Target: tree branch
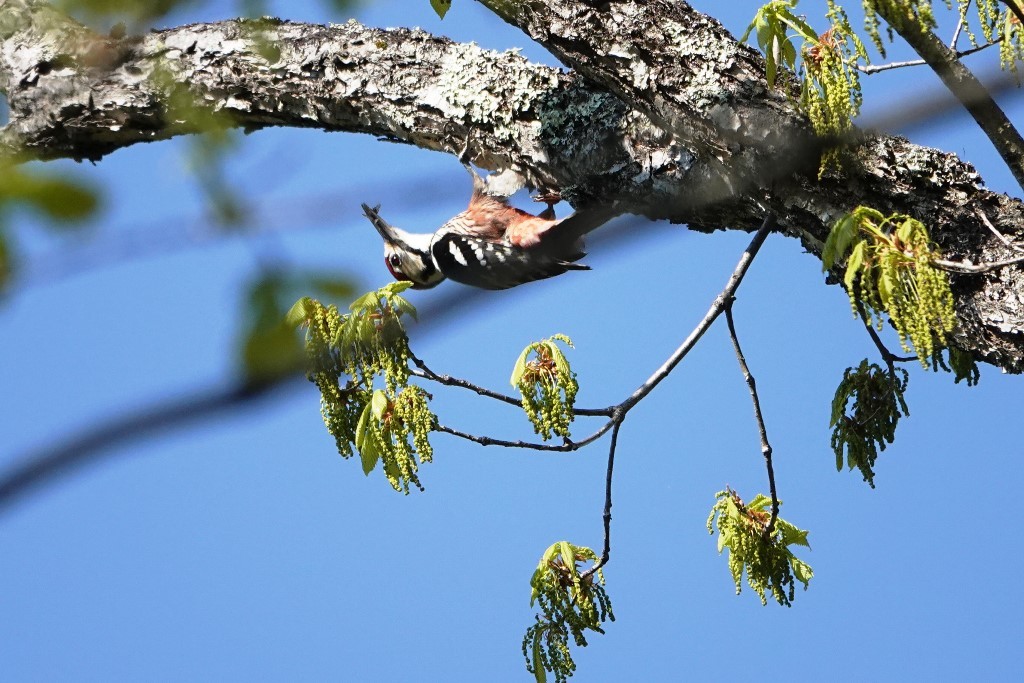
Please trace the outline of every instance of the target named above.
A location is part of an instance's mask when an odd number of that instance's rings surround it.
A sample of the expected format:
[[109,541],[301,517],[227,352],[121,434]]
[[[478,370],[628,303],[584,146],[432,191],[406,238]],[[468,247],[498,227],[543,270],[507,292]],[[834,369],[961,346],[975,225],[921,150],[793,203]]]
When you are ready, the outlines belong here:
[[[753,50],[737,43],[718,22],[677,1],[590,3],[574,0],[539,0],[486,3],[581,71],[573,75],[533,64],[512,53],[499,54],[408,29],[376,30],[352,22],[332,27],[272,21],[234,21],[190,25],[124,40],[96,35],[38,0],[7,0],[0,8],[0,89],[9,94],[11,123],[0,134],[0,148],[43,158],[96,158],[127,145],[202,130],[202,125],[167,104],[180,92],[249,131],[269,126],[297,126],[364,133],[455,154],[469,138],[469,157],[482,168],[513,170],[534,186],[557,187],[574,207],[615,198],[625,210],[688,225],[695,230],[754,229],[768,209],[811,253],[819,253],[834,219],[868,200],[878,210],[928,218],[930,234],[950,260],[988,263],[1002,246],[976,217],[983,209],[1015,239],[1024,234],[1024,203],[983,189],[973,168],[954,157],[890,136],[865,137],[845,171],[819,179],[806,121],[785,91],[766,89],[763,60]],[[1024,304],[1014,294],[1024,288],[1024,270],[1013,268],[952,284],[962,331],[955,343],[978,358],[1014,372],[1024,370]]]
[[212,418],[220,414],[278,395],[280,391],[291,386],[299,386],[298,377],[289,377],[256,386],[241,384],[217,391],[201,391],[109,420],[69,438],[62,438],[57,446],[27,455],[17,460],[18,464],[4,472],[0,479],[0,512],[34,489],[68,475],[102,454],[110,454],[117,446],[150,437],[160,432],[179,428],[190,423]]
[[[894,69],[925,65],[929,62],[923,59],[916,59],[877,65],[857,65],[857,69],[861,72],[869,75]],[[990,42],[963,50],[957,51],[953,53],[957,59],[977,53],[1002,42],[1002,35]]]
[[750,371],[740,346],[735,328],[732,310],[735,297],[731,297],[727,302],[725,312],[731,342],[743,376],[751,396],[755,418],[759,434],[762,455],[765,461],[772,504],[770,519],[764,530],[764,537],[766,541],[772,536],[779,511],[779,504],[772,458],[773,451],[767,437],[766,428],[757,392],[755,379]]
[[887,366],[891,375],[895,373],[894,363],[899,362],[907,362],[917,360],[917,356],[907,357],[899,357],[892,353],[885,345],[881,339],[874,325],[872,325],[865,309],[863,302],[857,300],[856,303],[858,318],[863,324],[869,336],[876,347]]
[[936,259],[933,262],[938,268],[952,272],[967,273],[975,274],[988,272],[1009,266],[1024,263],[1024,256],[1009,259],[977,264],[969,262],[953,261],[941,259]]
[[1024,188],[1024,139],[992,97],[988,91],[969,69],[958,60],[958,55],[929,30],[923,27],[906,5],[885,2],[872,4],[878,13],[931,67],[950,91],[960,101],[992,143],[1023,190]]
[[602,553],[593,566],[581,573],[580,580],[585,580],[594,574],[607,564],[610,558],[610,540],[612,497],[612,486],[614,470],[614,463],[618,434],[621,424],[621,420],[616,422],[612,431],[607,462],[605,489],[605,497],[603,513],[603,540]]
[[[440,375],[431,370],[425,363],[410,351],[410,358],[419,370],[412,370],[412,375],[435,381],[444,385],[468,389],[479,395],[494,399],[520,408],[522,404],[520,399],[487,389],[465,380],[447,375]],[[579,416],[599,416],[612,417],[614,408],[591,409],[582,408],[573,408],[573,414]]]
[[1015,0],[1000,0],[1001,3],[1005,5],[1012,14],[1024,25],[1024,12]]

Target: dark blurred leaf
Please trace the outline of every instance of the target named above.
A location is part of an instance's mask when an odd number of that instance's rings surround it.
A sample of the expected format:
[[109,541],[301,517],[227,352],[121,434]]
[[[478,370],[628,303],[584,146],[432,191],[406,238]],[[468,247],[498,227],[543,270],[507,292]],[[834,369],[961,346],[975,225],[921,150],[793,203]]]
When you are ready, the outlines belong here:
[[74,15],[81,15],[97,18],[123,18],[131,20],[144,20],[162,17],[179,7],[194,4],[194,0],[60,0],[56,4],[61,9]]
[[252,383],[265,383],[286,375],[300,372],[305,368],[306,358],[303,341],[303,332],[294,328],[295,317],[302,314],[295,311],[297,298],[313,296],[342,301],[351,297],[356,290],[350,282],[338,276],[304,272],[289,272],[276,270],[264,273],[249,286],[244,314],[246,320],[240,352],[242,368],[248,381]]
[[326,0],[326,4],[336,10],[345,10],[359,3],[359,0]]
[[9,246],[7,237],[5,232],[0,231],[0,294],[2,294],[10,281],[14,271],[13,256]]
[[94,214],[98,206],[97,192],[87,185],[78,181],[52,174],[32,173],[21,167],[5,164],[0,170],[0,206],[9,202],[25,204],[38,211],[56,224],[66,225],[86,219]]
[[437,14],[442,20],[450,8],[453,0],[430,0],[431,6]]

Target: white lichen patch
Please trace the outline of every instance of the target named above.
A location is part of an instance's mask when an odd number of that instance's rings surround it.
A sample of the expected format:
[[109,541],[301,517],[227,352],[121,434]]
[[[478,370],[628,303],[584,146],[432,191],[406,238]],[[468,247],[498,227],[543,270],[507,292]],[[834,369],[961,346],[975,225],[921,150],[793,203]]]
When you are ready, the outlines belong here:
[[558,83],[557,72],[552,69],[539,69],[516,55],[514,61],[503,60],[500,78],[495,78],[494,71],[499,54],[471,44],[452,44],[442,58],[438,75],[421,89],[418,99],[449,117],[488,125],[499,139],[508,139],[514,135],[513,124],[546,90],[556,87]]

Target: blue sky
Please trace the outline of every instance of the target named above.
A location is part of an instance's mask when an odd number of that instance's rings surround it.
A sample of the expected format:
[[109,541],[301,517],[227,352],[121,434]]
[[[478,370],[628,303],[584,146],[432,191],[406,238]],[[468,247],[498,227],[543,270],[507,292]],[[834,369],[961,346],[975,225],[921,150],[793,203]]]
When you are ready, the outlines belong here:
[[[256,405],[115,447],[101,461],[0,510],[0,669],[5,680],[529,681],[518,647],[532,619],[528,581],[540,554],[555,540],[600,547],[606,441],[573,455],[484,448],[436,434],[435,462],[420,469],[426,493],[394,494],[379,472],[364,478],[358,462],[338,457],[320,419],[315,388],[298,383]],[[785,517],[810,532],[813,581],[789,609],[762,605],[749,589],[736,597],[727,567],[703,525],[716,491],[730,485],[747,499],[767,488],[749,398],[721,323],[627,420],[619,436],[608,587],[618,620],[576,653],[578,682],[762,676],[792,680],[1002,680],[1019,673],[1021,594],[1013,589],[1013,571],[1024,559],[1011,505],[1024,481],[1019,434],[1020,380],[983,365],[980,386],[969,388],[910,367],[910,414],[878,464],[875,491],[855,473],[836,473],[828,432],[830,400],[844,369],[876,354],[839,288],[824,286],[819,262],[793,240],[773,234],[737,294],[736,325],[761,394]],[[237,345],[244,288],[267,261],[350,274],[364,290],[386,283],[379,238],[360,215],[359,202],[383,203],[386,218],[408,229],[432,229],[465,206],[470,187],[456,159],[361,136],[275,129],[246,136],[227,168],[233,187],[261,211],[251,236],[218,236],[210,228],[180,140],[125,149],[95,165],[51,164],[105,185],[105,211],[84,236],[57,240],[20,214],[9,225],[36,265],[0,308],[1,467],[118,415],[229,384],[238,376]],[[733,232],[705,235],[630,223],[631,239],[592,245],[587,261],[594,269],[468,301],[451,298],[453,283],[409,296],[421,308],[447,300],[445,321],[410,331],[413,349],[436,369],[504,391],[517,354],[529,342],[561,331],[574,338],[581,407],[617,403],[650,374],[692,329],[730,274],[749,237]],[[499,49],[520,46],[531,59],[553,63],[548,55],[474,3],[458,2],[442,24],[424,0],[378,1],[353,14],[371,26],[411,25]],[[995,190],[1020,192],[966,115],[902,131],[916,141],[965,155]],[[509,438],[529,438],[526,416],[454,390],[432,389],[441,421],[466,430]],[[918,70],[873,77],[867,85],[868,115],[941,91],[931,73]],[[702,3],[739,35],[757,3]],[[280,4],[275,13],[302,21],[344,20],[318,4]],[[128,244],[102,265],[71,273],[59,258],[100,253]],[[217,3],[180,21],[227,18],[235,4]],[[1020,100],[1010,99],[1009,116],[1021,122]]]

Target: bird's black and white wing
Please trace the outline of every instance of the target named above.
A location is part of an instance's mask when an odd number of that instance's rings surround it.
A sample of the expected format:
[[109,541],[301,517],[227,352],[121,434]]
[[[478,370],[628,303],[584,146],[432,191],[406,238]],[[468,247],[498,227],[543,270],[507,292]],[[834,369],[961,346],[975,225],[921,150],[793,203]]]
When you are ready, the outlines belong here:
[[569,270],[589,270],[589,266],[574,263],[585,255],[582,251],[573,253],[567,258],[560,258],[546,253],[540,249],[522,249],[503,242],[495,242],[455,232],[438,235],[431,246],[431,255],[438,268],[450,279],[460,283],[484,289],[499,290],[561,274]]

